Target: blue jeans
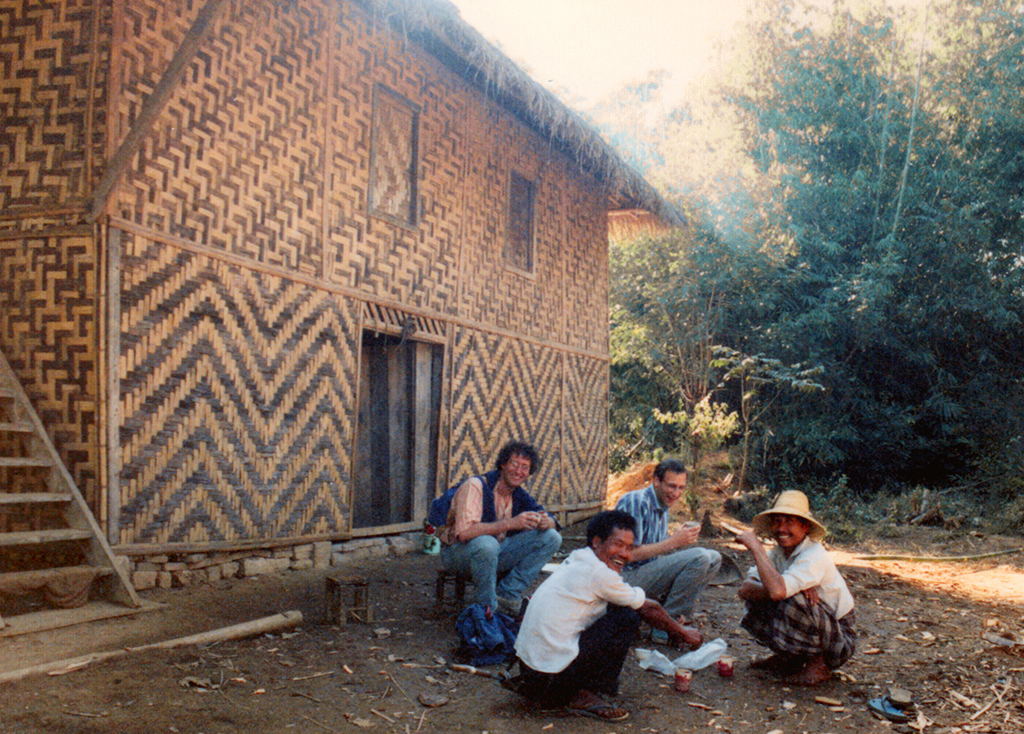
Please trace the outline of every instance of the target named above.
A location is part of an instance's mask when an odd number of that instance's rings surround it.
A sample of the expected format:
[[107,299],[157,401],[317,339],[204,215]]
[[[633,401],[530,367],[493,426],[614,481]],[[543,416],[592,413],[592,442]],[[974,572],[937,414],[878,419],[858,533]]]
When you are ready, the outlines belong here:
[[638,567],[625,569],[621,575],[628,584],[643,588],[648,597],[659,601],[670,616],[677,617],[681,615],[692,616],[696,599],[718,572],[721,562],[721,554],[713,550],[697,547],[689,547],[656,557]]
[[490,535],[479,536],[467,542],[442,547],[441,558],[445,568],[457,574],[470,576],[474,586],[471,602],[496,608],[498,595],[513,602],[518,602],[537,577],[543,567],[560,547],[562,538],[557,529],[526,530],[507,537],[501,541]]

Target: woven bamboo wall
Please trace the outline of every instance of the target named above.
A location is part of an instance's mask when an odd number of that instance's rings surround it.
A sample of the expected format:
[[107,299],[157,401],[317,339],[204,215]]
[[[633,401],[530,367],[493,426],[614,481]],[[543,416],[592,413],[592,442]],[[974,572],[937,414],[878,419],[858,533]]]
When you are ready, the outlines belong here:
[[96,0],[0,0],[0,41],[3,47],[0,92],[0,208],[8,227],[16,226],[14,217],[24,212],[65,212],[83,209],[86,194],[94,179],[93,167],[102,152],[110,26],[110,3]]
[[[90,237],[4,240],[2,340],[98,515],[104,517],[108,488],[120,543],[202,542],[346,532],[361,328],[383,307],[399,326],[410,314],[446,348],[437,485],[489,467],[503,441],[518,437],[536,443],[547,461],[532,488],[549,505],[574,506],[601,498],[606,464],[607,336],[606,192],[549,143],[361,4],[334,0],[228,0],[155,118],[146,119],[146,107],[207,2],[203,0],[62,0],[31,4],[0,0],[6,47],[15,48],[15,62],[0,92],[0,201],[6,209],[0,227],[65,226],[79,219],[102,167],[133,129],[146,133],[113,193],[99,248]],[[410,104],[418,116],[417,222],[407,227],[368,214],[374,95],[382,89]],[[112,396],[122,417],[111,487],[101,487],[104,375],[100,261],[111,241],[124,249],[111,287],[120,306],[119,395]],[[535,183],[534,273],[525,274],[502,266],[511,171]]]
[[0,0],[0,44],[3,48],[0,85],[0,343],[76,482],[99,516],[102,512],[100,485],[100,336],[97,311],[99,296],[98,256],[91,227],[79,226],[86,196],[95,175],[95,163],[102,155],[110,24],[110,3],[87,0],[38,1]]
[[359,304],[312,288],[139,237],[128,237],[123,258],[121,405],[122,415],[121,542],[195,542],[253,538],[296,537],[347,530],[350,454],[353,437]]
[[0,335],[4,351],[79,488],[94,507],[99,506],[100,429],[98,412],[100,407],[98,332],[99,296],[93,238],[89,236],[69,237],[39,237],[0,241]]

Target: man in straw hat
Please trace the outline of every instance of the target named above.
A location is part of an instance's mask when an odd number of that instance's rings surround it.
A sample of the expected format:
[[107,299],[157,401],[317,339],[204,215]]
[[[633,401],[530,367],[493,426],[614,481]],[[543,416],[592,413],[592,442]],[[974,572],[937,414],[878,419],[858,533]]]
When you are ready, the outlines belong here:
[[[753,518],[753,529],[740,534],[735,538],[751,552],[755,565],[739,590],[739,596],[747,603],[747,613],[741,624],[760,643],[770,648],[774,654],[763,660],[753,662],[750,667],[781,673],[790,684],[814,686],[830,678],[833,670],[845,663],[853,654],[856,642],[854,600],[845,582],[821,542],[827,531],[811,514],[807,497],[799,490],[781,492],[771,508]],[[772,537],[777,544],[767,553],[758,538],[758,534]]]

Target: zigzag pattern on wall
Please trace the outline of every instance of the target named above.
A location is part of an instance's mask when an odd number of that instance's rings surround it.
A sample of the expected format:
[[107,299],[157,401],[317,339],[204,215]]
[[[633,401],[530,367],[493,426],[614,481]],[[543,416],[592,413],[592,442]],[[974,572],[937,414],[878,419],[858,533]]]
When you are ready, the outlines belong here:
[[27,2],[23,0],[0,0],[0,73],[4,73],[0,92],[0,211],[20,206],[39,207],[66,205],[73,200],[81,201],[84,190],[89,126],[88,111],[92,102],[96,124],[105,93],[103,80],[90,80],[91,53],[95,53],[93,35],[94,13],[105,12],[108,4],[86,0],[63,0]]
[[99,465],[98,418],[97,413],[99,402],[97,298],[97,268],[93,255],[95,248],[91,237],[0,240],[0,344],[74,479],[97,516],[101,518],[97,471]]
[[608,426],[607,411],[609,391],[609,368],[607,362],[574,355],[567,355],[564,408],[563,462],[564,482],[567,489],[564,502],[569,505],[604,499],[607,492],[608,444]]
[[451,435],[452,455],[449,478],[451,483],[480,472],[490,470],[501,446],[509,440],[522,440],[536,445],[543,462],[541,469],[528,483],[532,494],[543,503],[554,504],[561,501],[562,479],[558,458],[561,447],[560,413],[562,402],[561,385],[562,353],[526,342],[468,329],[458,329],[453,348]]
[[127,235],[123,260],[121,398],[122,496],[121,543],[187,542],[300,536],[348,529],[350,469],[355,404],[358,304],[320,291]]

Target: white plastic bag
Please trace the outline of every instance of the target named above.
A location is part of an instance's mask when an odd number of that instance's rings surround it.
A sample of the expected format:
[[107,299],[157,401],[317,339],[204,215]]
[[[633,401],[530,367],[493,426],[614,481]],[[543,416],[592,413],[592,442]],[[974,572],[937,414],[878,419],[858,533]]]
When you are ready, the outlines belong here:
[[640,667],[646,670],[650,669],[665,675],[673,675],[676,668],[684,668],[694,671],[702,669],[714,663],[723,655],[727,648],[727,644],[721,637],[706,643],[696,650],[685,654],[674,660],[670,660],[660,651],[637,648],[636,653]]
[[702,669],[716,662],[726,652],[727,644],[723,638],[717,638],[706,643],[696,650],[692,651],[681,656],[672,662],[675,668],[685,668],[694,671]]

